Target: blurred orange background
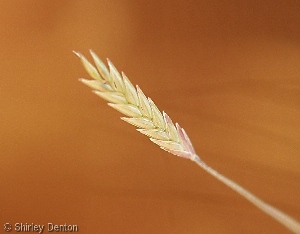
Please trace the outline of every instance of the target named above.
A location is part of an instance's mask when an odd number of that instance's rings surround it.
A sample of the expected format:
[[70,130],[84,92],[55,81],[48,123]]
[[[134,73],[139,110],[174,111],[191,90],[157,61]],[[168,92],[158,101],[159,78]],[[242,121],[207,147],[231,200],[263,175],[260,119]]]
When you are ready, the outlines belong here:
[[190,233],[289,233],[285,228],[202,170],[193,163],[164,152],[128,124],[118,118],[122,115],[109,107],[87,87],[78,82],[77,77],[89,77],[72,51],[77,50],[88,56],[88,50],[92,49],[103,59],[109,57],[120,71],[124,71],[134,84],[139,84],[146,95],[151,97],[159,108],[166,111],[173,120],[185,128],[201,158],[208,164],[271,204],[300,221],[300,13],[300,1],[216,1],[134,1],[130,0],[94,1],[70,1],[12,0],[2,2],[0,12],[0,66],[1,70],[0,87],[0,144],[1,156],[0,171],[1,201],[0,216],[1,234],[3,223],[66,224],[77,224],[81,233]]

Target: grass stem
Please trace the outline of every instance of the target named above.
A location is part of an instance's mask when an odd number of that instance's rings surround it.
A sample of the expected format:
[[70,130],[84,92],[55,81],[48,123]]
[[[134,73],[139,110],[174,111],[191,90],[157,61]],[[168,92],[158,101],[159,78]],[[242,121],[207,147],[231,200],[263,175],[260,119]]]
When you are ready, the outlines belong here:
[[287,228],[293,232],[297,234],[300,234],[300,223],[293,218],[274,207],[268,204],[242,187],[233,181],[218,172],[203,162],[198,156],[194,156],[193,158],[192,156],[192,162],[193,161],[204,170],[217,179],[245,198],[259,209],[272,217]]

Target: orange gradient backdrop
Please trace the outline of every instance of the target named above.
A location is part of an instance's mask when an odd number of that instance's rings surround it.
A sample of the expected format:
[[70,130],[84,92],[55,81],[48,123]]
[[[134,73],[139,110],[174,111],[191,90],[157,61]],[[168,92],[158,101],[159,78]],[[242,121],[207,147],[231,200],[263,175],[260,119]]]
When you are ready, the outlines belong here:
[[0,233],[4,233],[2,227],[5,222],[47,225],[47,223],[78,225],[80,233],[155,233],[159,234],[204,233],[289,233],[286,229],[189,161],[171,155],[161,150],[132,127],[118,118],[122,115],[107,106],[105,102],[91,93],[90,89],[77,81],[78,77],[88,77],[72,50],[76,50],[88,55],[88,50],[92,49],[103,59],[109,57],[120,71],[124,71],[134,84],[139,84],[146,95],[151,97],[160,109],[166,111],[173,120],[185,128],[201,158],[211,166],[271,204],[300,220],[300,3],[296,1],[182,1],[135,1],[131,0],[93,1],[58,1],[22,1],[12,0],[2,2],[0,12],[0,159],[0,202]]

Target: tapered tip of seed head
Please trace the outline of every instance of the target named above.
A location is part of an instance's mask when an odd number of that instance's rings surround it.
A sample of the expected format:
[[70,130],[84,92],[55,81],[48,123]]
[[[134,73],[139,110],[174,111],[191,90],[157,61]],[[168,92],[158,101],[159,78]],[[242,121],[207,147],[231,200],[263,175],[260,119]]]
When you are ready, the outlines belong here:
[[110,71],[114,71],[114,72],[119,74],[118,70],[116,68],[112,62],[111,62],[109,58],[107,58],[107,63]]
[[165,111],[162,111],[163,116],[167,119],[171,119],[170,118]]
[[109,71],[114,70],[114,66],[112,62],[111,62],[109,58],[106,58],[109,70]]
[[79,52],[73,50],[72,52],[77,56],[80,58],[81,58],[82,54]]
[[99,59],[100,60],[95,52],[91,49],[89,51],[94,60],[97,59]]
[[163,111],[162,113],[165,120],[168,124],[171,124],[172,122],[169,116]]
[[148,98],[148,102],[149,100],[150,105],[155,105],[153,101],[149,96]]
[[89,82],[90,80],[83,78],[79,78],[78,80],[82,83],[88,86],[89,86]]

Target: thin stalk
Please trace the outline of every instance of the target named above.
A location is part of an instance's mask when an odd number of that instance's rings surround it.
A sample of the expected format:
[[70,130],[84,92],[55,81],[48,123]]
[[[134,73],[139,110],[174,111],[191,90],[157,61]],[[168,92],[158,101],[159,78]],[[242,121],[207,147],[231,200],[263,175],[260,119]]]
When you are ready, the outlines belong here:
[[297,234],[300,234],[300,224],[299,222],[288,215],[284,213],[278,209],[268,204],[245,189],[233,181],[229,179],[212,168],[206,164],[196,155],[190,159],[193,161],[203,169],[211,175],[215,177],[217,179],[222,182],[252,203],[254,205],[259,208],[259,209],[272,217],[291,231]]

